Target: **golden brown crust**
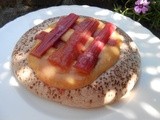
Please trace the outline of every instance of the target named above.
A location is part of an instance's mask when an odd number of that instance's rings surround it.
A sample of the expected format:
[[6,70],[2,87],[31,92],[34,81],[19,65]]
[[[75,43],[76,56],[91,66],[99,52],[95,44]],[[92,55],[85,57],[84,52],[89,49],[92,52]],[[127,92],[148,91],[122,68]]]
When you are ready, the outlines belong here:
[[35,27],[34,27],[24,34],[17,43],[13,51],[12,58],[12,69],[15,75],[19,82],[25,86],[34,93],[44,98],[58,102],[65,105],[77,107],[88,108],[98,107],[114,102],[115,100],[119,100],[125,93],[130,91],[138,80],[140,72],[140,56],[137,48],[133,41],[129,38],[129,36],[125,34],[122,30],[118,28],[118,32],[124,36],[124,40],[120,47],[120,57],[117,63],[98,77],[98,78],[89,85],[86,86],[82,88],[70,90],[64,89],[58,89],[54,87],[51,87],[46,84],[42,81],[37,78],[33,70],[29,67],[27,59],[28,54],[34,43],[33,39],[36,33],[43,29],[45,29],[52,23],[58,20],[60,18],[53,18],[47,20],[41,24]]

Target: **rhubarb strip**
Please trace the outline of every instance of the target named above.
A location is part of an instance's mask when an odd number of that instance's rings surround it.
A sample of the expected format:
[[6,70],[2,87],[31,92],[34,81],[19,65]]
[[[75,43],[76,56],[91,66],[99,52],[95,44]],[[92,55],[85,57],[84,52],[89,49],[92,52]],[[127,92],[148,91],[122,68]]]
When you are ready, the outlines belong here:
[[53,47],[53,45],[67,30],[75,23],[78,18],[78,16],[72,13],[70,14],[63,19],[60,20],[60,22],[58,22],[56,27],[51,32],[45,36],[43,41],[35,48],[31,51],[31,54],[37,57],[41,57],[52,45]]
[[89,46],[84,53],[79,56],[75,65],[73,66],[77,69],[82,72],[87,74],[91,72],[97,63],[98,61],[98,57],[103,48],[108,41],[111,34],[115,31],[116,27],[116,26],[110,23],[107,23],[103,29],[98,33],[94,40]]
[[97,28],[99,23],[98,22],[98,21],[94,19],[86,18],[84,21],[79,24],[78,25],[75,29],[74,33],[73,33],[65,46],[61,49],[53,53],[49,58],[49,60],[52,64],[57,65],[64,69],[66,68],[67,69],[74,61],[79,55],[81,52],[82,48],[90,36],[94,33]]
[[41,32],[35,36],[35,40],[43,40],[48,33],[44,31]]

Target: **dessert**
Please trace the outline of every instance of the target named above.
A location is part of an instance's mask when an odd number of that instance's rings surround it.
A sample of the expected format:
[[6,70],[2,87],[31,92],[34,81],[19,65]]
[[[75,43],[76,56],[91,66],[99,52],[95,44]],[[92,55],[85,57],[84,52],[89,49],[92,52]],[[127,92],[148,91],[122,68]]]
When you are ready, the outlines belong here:
[[39,25],[32,28],[23,35],[17,43],[13,51],[12,58],[12,68],[15,75],[19,82],[25,86],[34,93],[40,96],[49,100],[55,101],[65,105],[76,107],[87,108],[91,108],[103,106],[103,105],[112,103],[118,100],[133,88],[139,77],[140,71],[140,56],[137,48],[135,44],[127,34],[119,28],[114,25],[114,24],[89,17],[81,16],[71,13],[70,15],[55,18],[51,18],[45,21]]

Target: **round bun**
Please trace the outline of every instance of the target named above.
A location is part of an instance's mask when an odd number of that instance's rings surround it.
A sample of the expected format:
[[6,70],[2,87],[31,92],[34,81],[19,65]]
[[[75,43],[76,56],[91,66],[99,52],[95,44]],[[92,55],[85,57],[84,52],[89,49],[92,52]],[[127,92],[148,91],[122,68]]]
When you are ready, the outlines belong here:
[[127,34],[119,28],[117,28],[117,32],[125,38],[120,46],[120,55],[118,60],[111,68],[107,70],[103,73],[95,80],[90,84],[85,86],[85,87],[74,89],[61,89],[50,86],[44,83],[43,81],[39,80],[32,68],[28,65],[27,57],[34,44],[35,40],[34,39],[35,35],[40,31],[47,28],[47,27],[53,23],[58,21],[60,17],[55,17],[57,18],[51,18],[46,20],[42,23],[32,28],[23,35],[17,43],[13,51],[12,56],[12,69],[14,74],[18,81],[22,84],[28,89],[37,95],[48,100],[55,101],[62,104],[69,106],[84,108],[91,108],[103,106],[106,104],[109,104],[114,102],[122,98],[126,93],[130,92],[138,80],[139,79],[140,71],[140,57],[139,52],[136,45],[135,44]]

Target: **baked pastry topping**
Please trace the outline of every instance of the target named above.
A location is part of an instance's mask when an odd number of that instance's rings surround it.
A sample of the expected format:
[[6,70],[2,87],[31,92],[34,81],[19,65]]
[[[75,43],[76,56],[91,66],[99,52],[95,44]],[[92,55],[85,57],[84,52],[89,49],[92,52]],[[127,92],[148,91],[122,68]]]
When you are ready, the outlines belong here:
[[[103,23],[93,18],[82,18],[72,13],[65,17],[61,18],[58,22],[54,23],[54,27],[47,33],[43,31],[36,35],[35,38],[40,38],[40,43],[33,47],[28,58],[28,62],[30,66],[35,72],[38,78],[43,81],[50,86],[53,86],[57,88],[68,89],[74,89],[83,87],[91,83],[101,74],[107,69],[115,64],[118,59],[120,53],[119,50],[119,44],[116,44],[113,46],[106,45],[112,33],[116,30],[116,26],[111,23]],[[61,38],[65,33],[68,39],[64,38],[66,40],[61,40]],[[114,37],[120,41],[120,35],[116,34]],[[57,49],[53,47],[55,42],[59,46]],[[108,54],[111,54],[110,57],[103,57]],[[114,52],[110,53],[110,51],[113,51],[112,49],[115,49]],[[72,34],[67,32],[72,31]],[[104,67],[101,65],[104,64]]]
[[86,73],[90,73],[93,69],[97,63],[98,59],[98,57],[100,53],[103,49],[109,39],[109,38],[113,32],[116,28],[113,24],[109,23],[108,22],[100,32],[99,30],[99,32],[95,37],[93,41],[84,52],[84,53],[79,56],[77,61],[75,65],[76,68]]
[[114,102],[115,100],[119,100],[125,93],[130,91],[133,87],[137,81],[139,77],[140,63],[140,58],[138,50],[134,43],[127,34],[113,24],[108,22],[102,21],[94,18],[81,16],[72,13],[68,15],[56,18],[52,18],[45,21],[41,24],[34,27],[24,34],[18,42],[15,47],[13,51],[12,58],[12,65],[13,71],[17,79],[25,86],[36,94],[50,100],[56,101],[66,105],[77,107],[90,108],[97,107]]
[[43,42],[41,44],[37,45],[35,49],[34,50],[33,49],[31,53],[35,56],[40,57],[56,42],[70,27],[74,24],[78,17],[78,16],[74,14],[71,14],[66,17],[61,19],[57,24],[55,28],[51,31],[50,32],[50,33],[45,35],[44,38]]

